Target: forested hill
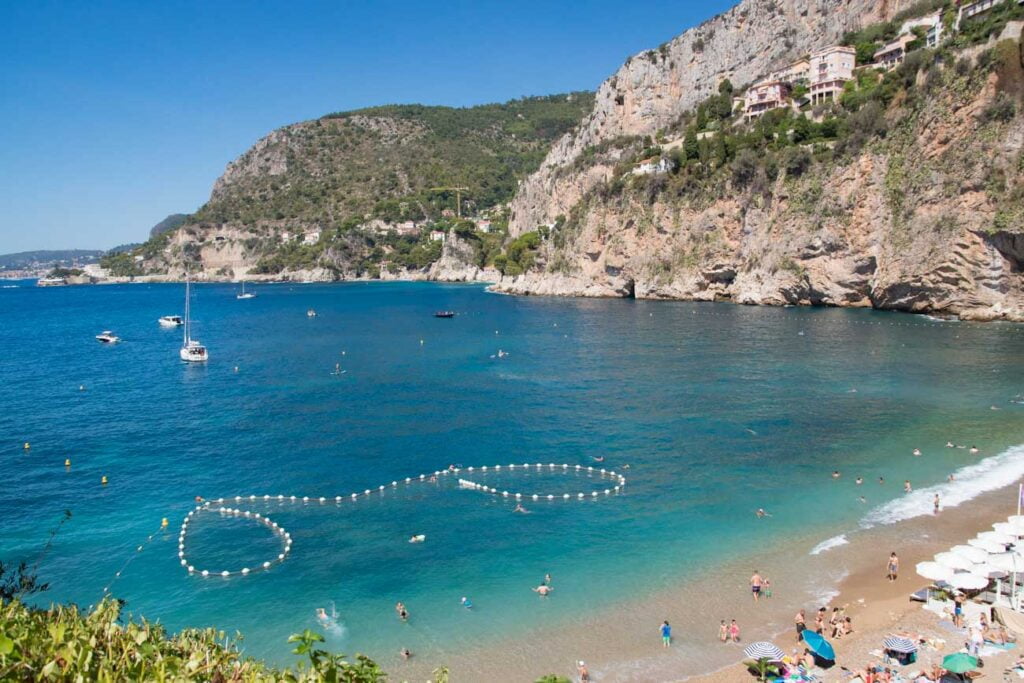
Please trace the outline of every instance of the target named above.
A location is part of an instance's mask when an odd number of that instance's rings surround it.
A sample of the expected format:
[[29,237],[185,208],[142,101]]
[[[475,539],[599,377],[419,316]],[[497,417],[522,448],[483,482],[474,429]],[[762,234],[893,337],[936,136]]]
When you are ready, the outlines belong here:
[[[368,247],[357,233],[359,227],[377,218],[388,224],[440,218],[445,209],[455,210],[456,192],[452,188],[460,188],[463,212],[474,213],[510,201],[520,180],[536,169],[556,139],[575,127],[593,106],[593,93],[578,92],[463,108],[415,105],[391,105],[331,114],[274,130],[232,163],[215,183],[210,200],[179,227],[154,237],[136,253],[146,256],[142,263],[125,258],[111,265],[115,274],[174,273],[188,260],[194,269],[227,276],[228,271],[274,273],[283,259],[285,267],[346,269],[350,262],[365,258]],[[317,246],[297,255],[288,239],[316,233]],[[203,246],[217,233],[220,258],[203,259]]]

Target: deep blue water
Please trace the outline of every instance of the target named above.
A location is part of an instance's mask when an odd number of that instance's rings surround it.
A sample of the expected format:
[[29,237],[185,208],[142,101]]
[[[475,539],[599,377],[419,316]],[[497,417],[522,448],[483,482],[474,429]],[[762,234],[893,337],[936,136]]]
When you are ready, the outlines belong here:
[[[0,559],[32,559],[65,508],[74,512],[39,569],[53,587],[44,599],[94,603],[127,560],[133,559],[111,589],[132,611],[177,627],[207,625],[244,632],[249,652],[286,662],[288,634],[315,626],[314,609],[335,602],[345,629],[328,635],[332,648],[382,657],[405,645],[426,656],[433,648],[484,644],[609,605],[624,575],[641,591],[656,591],[714,567],[738,547],[784,539],[807,547],[865,522],[868,509],[882,522],[908,513],[898,484],[911,478],[916,488],[940,484],[949,472],[970,462],[963,450],[943,448],[947,439],[978,444],[989,457],[1024,442],[1020,405],[1010,401],[1022,390],[1024,337],[1018,325],[935,323],[922,317],[860,310],[755,308],[713,304],[503,297],[471,285],[379,284],[257,285],[258,299],[237,302],[231,285],[194,287],[195,332],[212,354],[204,367],[178,361],[179,331],[158,328],[159,315],[182,312],[182,285],[0,289],[1,461],[5,475],[0,495]],[[405,487],[342,505],[246,504],[287,527],[295,542],[290,559],[268,572],[230,579],[190,577],[177,563],[177,528],[195,497],[274,494],[335,497],[444,467],[534,462],[597,465],[615,470],[629,463],[627,493],[591,501],[525,502],[532,514],[513,514],[511,502],[441,484]],[[214,569],[254,566],[278,554],[280,543],[253,525],[208,514],[195,520],[187,548],[195,564]],[[576,472],[487,475],[494,486],[558,492],[590,491],[597,483]],[[540,604],[529,588],[552,572],[559,599]],[[1013,451],[998,461],[1001,483],[1012,482],[1024,456]],[[849,478],[889,481],[871,489],[867,507],[858,500]],[[774,515],[772,526],[751,524],[753,509],[764,506]],[[398,599],[410,607],[412,622],[399,625],[392,609]],[[112,348],[93,340],[105,328],[125,340]],[[840,490],[828,474],[838,467],[851,487]],[[437,308],[458,311],[454,320],[432,318]],[[969,475],[952,496],[974,494]],[[414,532],[428,535],[423,545],[405,542]],[[475,601],[474,612],[458,606],[463,594]]]

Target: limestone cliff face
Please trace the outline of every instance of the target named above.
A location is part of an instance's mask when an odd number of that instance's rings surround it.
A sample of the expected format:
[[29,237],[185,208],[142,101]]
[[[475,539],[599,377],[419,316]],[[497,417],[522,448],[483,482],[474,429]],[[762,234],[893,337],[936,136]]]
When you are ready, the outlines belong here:
[[914,104],[897,102],[886,114],[889,132],[851,157],[842,156],[801,176],[781,174],[770,186],[759,191],[730,187],[716,196],[699,198],[662,191],[650,192],[655,181],[632,181],[621,194],[581,193],[569,222],[540,249],[537,270],[497,283],[497,291],[521,294],[612,296],[731,301],[748,304],[802,304],[868,307],[959,315],[963,319],[1024,321],[1024,139],[1024,115],[994,120],[990,112],[996,98],[1021,98],[1020,25],[1011,25],[1005,37],[1015,38],[1005,69],[965,76],[950,63],[929,75],[931,84]]
[[513,235],[553,222],[558,215],[565,215],[584,193],[606,178],[609,170],[588,168],[582,172],[564,172],[586,149],[623,135],[648,135],[666,127],[705,98],[716,93],[720,82],[727,78],[739,88],[810,52],[837,42],[844,33],[887,18],[912,4],[911,0],[744,0],[735,7],[683,33],[657,49],[635,55],[598,88],[593,112],[572,132],[558,140],[539,169],[522,183],[513,203],[513,218],[510,228]]

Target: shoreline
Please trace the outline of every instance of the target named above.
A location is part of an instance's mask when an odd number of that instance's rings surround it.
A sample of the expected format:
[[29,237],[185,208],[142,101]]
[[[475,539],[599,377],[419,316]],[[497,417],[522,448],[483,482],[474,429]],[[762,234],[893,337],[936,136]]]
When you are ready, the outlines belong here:
[[[797,644],[792,632],[793,615],[802,607],[812,623],[814,608],[847,605],[847,614],[853,618],[854,633],[836,643],[837,665],[827,671],[823,681],[838,681],[843,668],[854,669],[878,660],[867,653],[880,647],[882,638],[898,627],[939,635],[948,642],[943,652],[921,653],[919,663],[924,665],[959,648],[957,635],[937,627],[937,617],[908,600],[911,593],[930,583],[913,572],[916,563],[962,542],[1012,513],[1017,487],[1010,483],[939,513],[846,533],[849,542],[812,556],[809,539],[801,538],[761,556],[743,555],[654,593],[598,610],[565,624],[538,626],[495,647],[490,643],[466,652],[424,654],[424,662],[385,657],[378,659],[396,680],[423,680],[437,665],[449,666],[454,680],[532,680],[552,672],[575,680],[575,660],[586,660],[593,681],[692,681],[700,683],[732,683],[753,679],[742,665],[742,648],[753,641],[770,640],[789,653]],[[752,604],[746,582],[754,562],[772,580],[775,597]],[[739,645],[717,641],[718,618],[738,620],[744,637]],[[655,630],[663,617],[674,625],[675,644],[670,650],[662,650]],[[889,549],[897,551],[901,562],[900,578],[892,584],[883,577]],[[815,586],[800,585],[801,580],[818,573],[827,577]]]

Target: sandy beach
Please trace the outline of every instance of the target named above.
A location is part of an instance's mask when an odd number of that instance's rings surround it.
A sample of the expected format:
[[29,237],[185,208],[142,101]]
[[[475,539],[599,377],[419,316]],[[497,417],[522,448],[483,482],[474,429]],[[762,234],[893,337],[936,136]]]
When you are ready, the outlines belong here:
[[[788,652],[797,647],[792,625],[797,609],[806,609],[809,624],[817,607],[845,606],[855,632],[836,642],[837,664],[823,675],[824,681],[840,681],[846,669],[857,669],[880,660],[871,651],[879,652],[883,638],[894,631],[920,632],[924,637],[946,640],[944,650],[922,649],[917,665],[906,667],[906,671],[927,667],[963,647],[963,635],[907,597],[928,582],[914,574],[914,564],[962,542],[1014,512],[1016,486],[1009,486],[954,507],[896,524],[876,527],[850,534],[847,543],[810,556],[811,541],[801,539],[754,556],[744,556],[708,576],[619,606],[593,618],[583,618],[560,630],[538,627],[526,637],[503,645],[453,653],[445,660],[453,680],[531,681],[550,672],[576,679],[574,664],[577,659],[585,660],[593,681],[694,681],[720,683],[754,680],[741,665],[743,647],[752,641],[771,640]],[[432,666],[414,660],[384,662],[396,680],[428,680]],[[746,583],[755,567],[773,580],[774,597],[754,603]],[[984,660],[989,679],[1001,680],[1001,671],[1016,659],[1017,649]],[[718,642],[719,620],[736,618],[742,630],[740,644]],[[666,617],[674,626],[675,643],[671,649],[662,649],[656,628]],[[885,578],[887,557],[893,549],[899,554],[902,569],[896,583]]]

